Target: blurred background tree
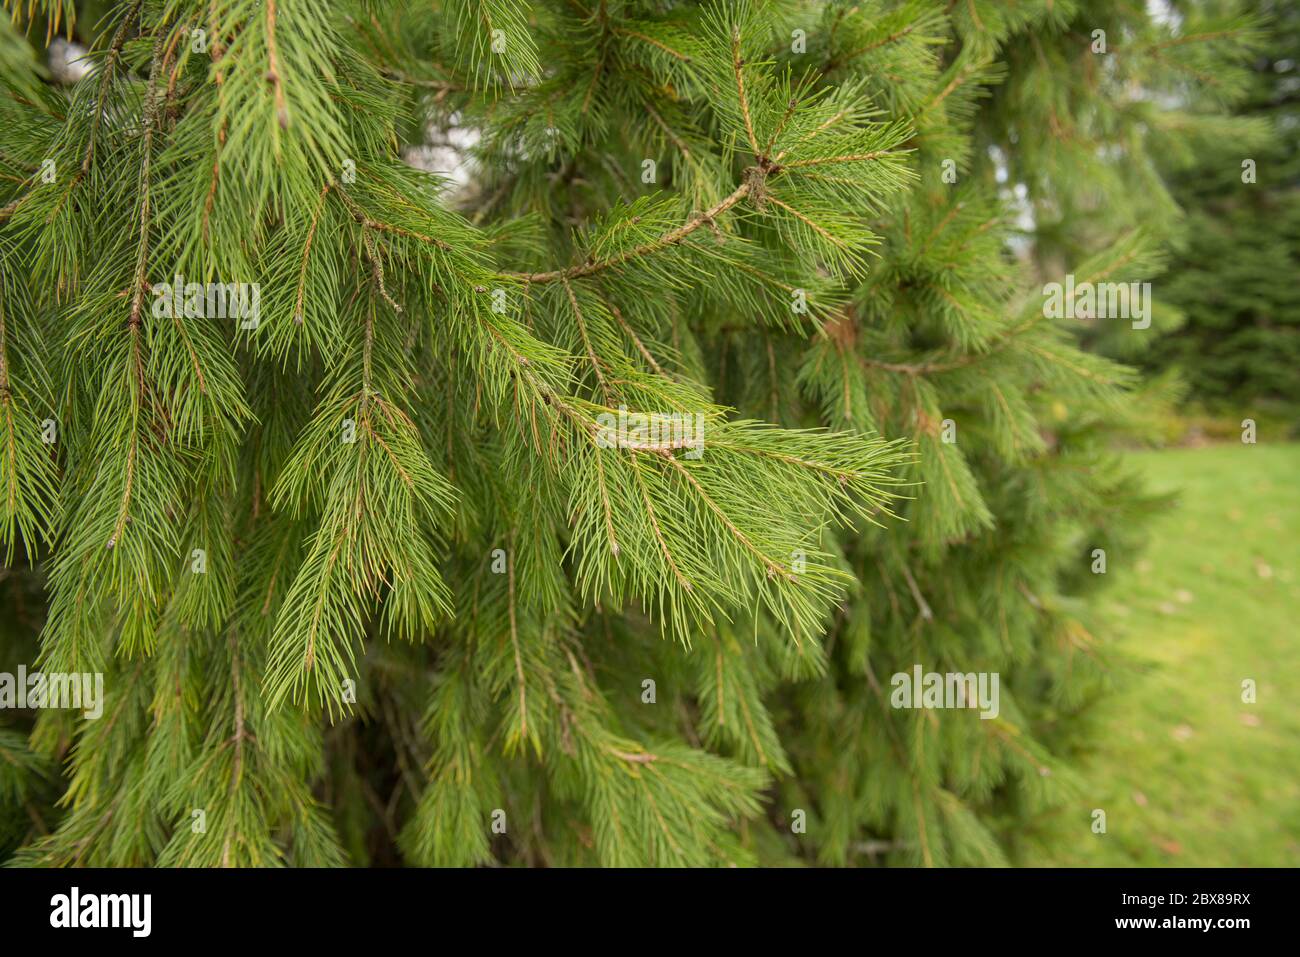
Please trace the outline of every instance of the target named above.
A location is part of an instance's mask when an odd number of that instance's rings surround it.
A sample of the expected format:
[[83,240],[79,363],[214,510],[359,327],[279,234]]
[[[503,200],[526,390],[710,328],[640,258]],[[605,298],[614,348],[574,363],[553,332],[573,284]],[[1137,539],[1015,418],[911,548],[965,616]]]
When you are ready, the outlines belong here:
[[[1186,211],[1168,268],[1160,286],[1162,296],[1182,310],[1184,323],[1157,337],[1141,364],[1150,371],[1176,369],[1185,381],[1189,400],[1239,418],[1262,412],[1286,417],[1295,428],[1300,395],[1300,255],[1300,5],[1266,0],[1258,8],[1270,21],[1269,42],[1250,60],[1245,93],[1235,110],[1240,115],[1268,123],[1268,134],[1247,140],[1225,135],[1198,144],[1193,157],[1159,156],[1174,200]],[[1219,6],[1209,0],[1201,6]]]

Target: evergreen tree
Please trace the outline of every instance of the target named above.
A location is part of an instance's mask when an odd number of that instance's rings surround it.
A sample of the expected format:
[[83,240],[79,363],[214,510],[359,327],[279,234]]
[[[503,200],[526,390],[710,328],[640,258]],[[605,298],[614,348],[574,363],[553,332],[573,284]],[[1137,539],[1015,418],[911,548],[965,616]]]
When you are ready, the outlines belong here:
[[[103,673],[103,717],[50,708],[0,731],[4,842],[27,865],[509,864],[1002,863],[1020,826],[1078,784],[1070,768],[1079,712],[1103,687],[1107,644],[1089,604],[1100,548],[1117,567],[1131,554],[1148,498],[1106,449],[1113,435],[1142,427],[1144,397],[1127,369],[1078,349],[1071,326],[1045,315],[1043,274],[1138,280],[1159,261],[1158,245],[1107,200],[1149,191],[1152,149],[1194,120],[1168,115],[1158,92],[1213,68],[1223,84],[1255,33],[1245,18],[1197,33],[1118,3],[775,2],[128,0],[75,20],[72,2],[16,2],[0,41],[0,404],[0,531],[10,558],[1,662],[53,673]],[[997,714],[897,707],[893,676],[923,670],[999,675]],[[94,70],[68,83],[47,74],[37,51],[61,29],[87,43]],[[403,161],[433,141],[465,161],[460,187]],[[1096,25],[1129,45],[1095,53]]]
[[1182,162],[1168,162],[1174,195],[1189,212],[1166,278],[1168,297],[1187,315],[1184,325],[1157,340],[1145,363],[1154,368],[1177,367],[1187,382],[1191,399],[1216,407],[1229,407],[1237,419],[1274,405],[1294,416],[1300,401],[1300,291],[1289,279],[1300,271],[1300,156],[1294,148],[1300,117],[1300,72],[1295,57],[1300,38],[1300,9],[1291,4],[1267,3],[1273,40],[1250,61],[1250,84],[1237,112],[1269,123],[1267,134],[1250,139],[1220,139],[1205,144]]

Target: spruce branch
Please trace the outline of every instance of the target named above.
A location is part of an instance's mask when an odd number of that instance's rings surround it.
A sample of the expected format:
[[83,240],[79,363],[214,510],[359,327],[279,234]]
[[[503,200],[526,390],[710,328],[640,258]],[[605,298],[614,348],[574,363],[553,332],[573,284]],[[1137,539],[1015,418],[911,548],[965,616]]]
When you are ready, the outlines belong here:
[[562,269],[547,272],[531,273],[503,272],[502,276],[532,284],[541,284],[585,277],[676,245],[700,228],[734,207],[750,192],[750,183],[742,183],[726,198],[682,225],[662,234],[658,238],[603,260],[588,262]]

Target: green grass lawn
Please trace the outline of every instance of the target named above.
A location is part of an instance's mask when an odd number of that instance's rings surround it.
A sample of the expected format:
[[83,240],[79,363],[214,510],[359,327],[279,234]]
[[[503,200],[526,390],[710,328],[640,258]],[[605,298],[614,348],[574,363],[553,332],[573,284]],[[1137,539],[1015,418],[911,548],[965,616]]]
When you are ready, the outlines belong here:
[[[1024,863],[1069,866],[1300,866],[1300,564],[1300,444],[1227,445],[1134,454],[1156,490],[1177,490],[1179,507],[1155,520],[1152,544],[1135,569],[1109,568],[1110,575],[1122,576],[1108,593],[1109,616],[1120,628],[1118,640],[1126,656],[1138,662],[1138,671],[1103,708],[1103,732],[1097,752],[1084,761],[1085,794],[1048,823],[1049,840]],[[1090,826],[1093,807],[1107,811],[1107,834],[1093,834]],[[1257,703],[1242,702],[1242,680],[1256,680]]]

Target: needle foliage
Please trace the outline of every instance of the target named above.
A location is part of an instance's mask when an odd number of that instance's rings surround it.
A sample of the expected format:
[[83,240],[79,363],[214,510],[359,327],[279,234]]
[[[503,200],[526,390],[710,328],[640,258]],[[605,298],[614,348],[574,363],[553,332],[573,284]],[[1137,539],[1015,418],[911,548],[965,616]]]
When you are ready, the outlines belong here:
[[[103,717],[53,709],[6,718],[0,737],[1,846],[28,865],[454,865],[975,864],[1007,861],[1019,828],[1079,784],[1070,768],[1079,712],[1105,685],[1106,649],[1088,600],[1092,548],[1122,564],[1149,502],[1106,445],[1141,424],[1146,395],[1125,367],[1079,350],[1071,322],[1044,318],[1043,276],[1146,278],[1159,261],[1158,228],[1137,229],[1125,198],[1173,216],[1153,188],[1148,153],[1175,130],[1230,128],[1219,112],[1180,116],[1156,92],[1192,86],[1213,64],[1224,97],[1257,25],[1240,17],[1199,29],[1111,2],[622,2],[618,0],[140,0],[103,4],[13,0],[0,46],[0,541],[8,558],[0,665],[104,676]],[[1000,714],[891,708],[889,678],[912,668],[1001,674]],[[83,41],[91,71],[57,83],[44,67],[45,41],[62,32]],[[203,289],[255,288],[255,313],[224,314]],[[431,142],[447,145],[461,175],[444,177],[410,160]],[[1090,50],[1093,26],[1111,30],[1111,53]]]

